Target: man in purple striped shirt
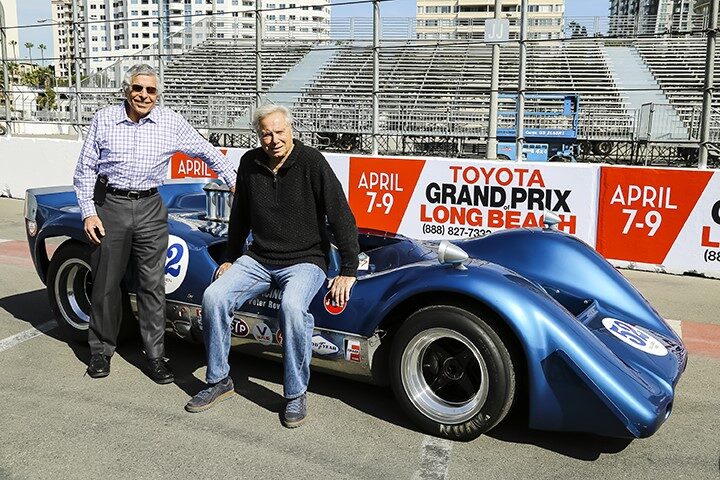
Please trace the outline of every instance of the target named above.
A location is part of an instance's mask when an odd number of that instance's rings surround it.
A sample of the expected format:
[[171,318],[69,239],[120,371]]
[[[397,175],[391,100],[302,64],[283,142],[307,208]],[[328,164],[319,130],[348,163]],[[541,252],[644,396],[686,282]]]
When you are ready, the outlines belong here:
[[92,245],[91,260],[93,283],[88,340],[91,352],[87,373],[93,378],[106,377],[110,370],[110,359],[115,349],[121,321],[122,300],[121,283],[130,261],[136,262],[138,277],[137,301],[139,326],[147,360],[145,370],[150,378],[160,384],[172,383],[174,378],[164,359],[165,292],[164,287],[164,268],[168,241],[167,210],[157,190],[167,176],[168,164],[173,152],[180,151],[203,160],[229,185],[234,186],[235,172],[231,163],[176,112],[156,105],[160,89],[157,75],[152,67],[141,63],[128,69],[123,82],[125,98],[122,104],[104,108],[95,114],[80,154],[74,177],[74,184],[84,223],[84,230]]

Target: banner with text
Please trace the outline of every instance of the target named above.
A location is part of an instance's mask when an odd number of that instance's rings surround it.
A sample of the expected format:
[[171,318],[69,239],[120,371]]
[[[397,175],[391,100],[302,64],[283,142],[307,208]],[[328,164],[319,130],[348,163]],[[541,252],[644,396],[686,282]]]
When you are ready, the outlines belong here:
[[360,227],[400,233],[410,237],[424,239],[459,238],[485,235],[499,229],[542,226],[544,210],[549,210],[558,214],[562,220],[558,228],[577,236],[591,245],[595,244],[599,166],[594,165],[526,164],[464,160],[351,157],[349,172],[349,201]]
[[609,259],[657,266],[662,270],[680,273],[690,271],[706,273],[720,273],[720,172],[697,170],[618,167],[601,167],[597,251]]

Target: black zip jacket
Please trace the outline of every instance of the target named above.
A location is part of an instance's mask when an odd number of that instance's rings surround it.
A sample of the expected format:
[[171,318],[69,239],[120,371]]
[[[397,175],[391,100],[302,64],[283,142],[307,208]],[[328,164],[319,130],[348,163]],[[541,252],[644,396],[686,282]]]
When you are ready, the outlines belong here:
[[289,266],[300,263],[312,263],[327,271],[326,255],[329,245],[326,223],[326,218],[341,256],[341,276],[356,276],[359,250],[356,223],[339,181],[326,160],[319,151],[294,140],[294,149],[275,175],[267,164],[267,157],[262,148],[256,148],[245,153],[241,159],[237,178],[235,196],[229,220],[227,262],[233,262],[240,256],[249,232],[252,231],[253,240],[246,254],[263,264],[275,267]]

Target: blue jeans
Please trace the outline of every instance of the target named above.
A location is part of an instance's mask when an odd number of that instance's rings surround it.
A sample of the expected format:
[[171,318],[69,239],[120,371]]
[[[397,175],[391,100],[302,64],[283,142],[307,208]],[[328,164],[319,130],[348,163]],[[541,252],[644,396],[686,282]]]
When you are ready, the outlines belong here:
[[231,325],[235,311],[247,301],[269,290],[273,281],[283,292],[278,320],[283,334],[284,397],[294,398],[306,392],[309,380],[314,318],[308,311],[310,303],[326,278],[325,272],[315,264],[303,263],[287,267],[267,267],[244,254],[221,276],[208,287],[203,295],[202,326],[208,364],[206,378],[207,383],[216,383],[229,375],[228,357],[231,343]]

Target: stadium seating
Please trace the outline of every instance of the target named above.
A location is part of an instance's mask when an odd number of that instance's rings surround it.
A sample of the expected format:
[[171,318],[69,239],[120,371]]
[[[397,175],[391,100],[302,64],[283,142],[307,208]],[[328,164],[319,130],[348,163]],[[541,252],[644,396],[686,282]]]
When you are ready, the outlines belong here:
[[[485,136],[489,104],[491,61],[491,47],[483,44],[458,43],[428,44],[407,41],[393,44],[385,44],[380,53],[380,127],[384,132],[416,135]],[[628,113],[624,107],[622,98],[615,86],[598,44],[590,41],[533,44],[528,48],[527,93],[576,93],[580,95],[583,114],[588,118],[597,118],[609,125],[608,118],[622,117],[620,124],[627,124]],[[372,79],[372,49],[366,45],[357,48],[339,51],[334,62],[318,72],[315,82],[295,105],[296,116],[315,126],[319,131],[366,132],[370,130]],[[501,47],[500,90],[509,93],[517,92],[519,52],[516,46]]]
[[[687,128],[692,128],[693,132],[697,133],[700,122],[706,61],[706,41],[704,37],[697,36],[691,37],[640,39],[635,40],[636,47],[670,101],[675,107]],[[716,51],[716,73],[714,79],[715,92],[720,86],[719,70],[717,66],[720,61],[720,51]]]

